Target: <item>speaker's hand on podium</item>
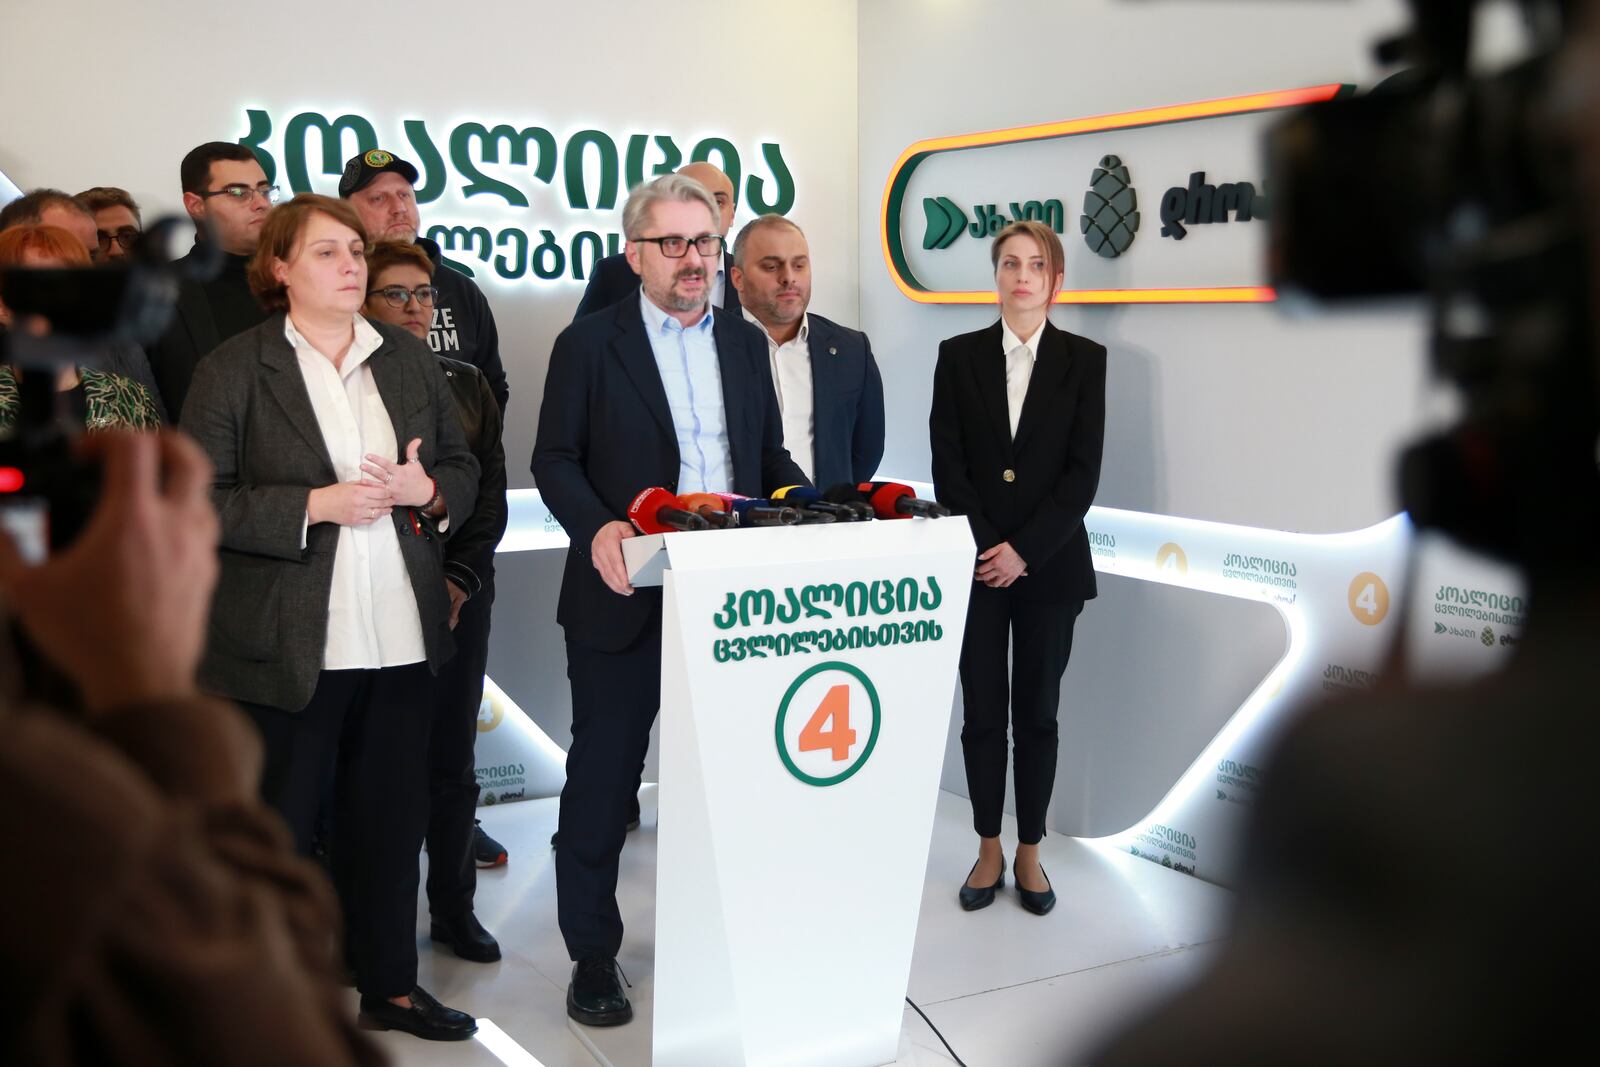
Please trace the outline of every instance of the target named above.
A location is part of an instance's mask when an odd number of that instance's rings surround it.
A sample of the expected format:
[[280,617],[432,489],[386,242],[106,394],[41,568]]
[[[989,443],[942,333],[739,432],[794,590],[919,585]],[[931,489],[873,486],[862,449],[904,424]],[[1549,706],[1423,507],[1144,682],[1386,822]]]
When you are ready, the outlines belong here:
[[621,546],[622,540],[634,536],[635,532],[631,523],[619,520],[607,523],[598,530],[591,544],[591,560],[602,579],[611,590],[619,595],[630,596],[634,591],[629,581]]

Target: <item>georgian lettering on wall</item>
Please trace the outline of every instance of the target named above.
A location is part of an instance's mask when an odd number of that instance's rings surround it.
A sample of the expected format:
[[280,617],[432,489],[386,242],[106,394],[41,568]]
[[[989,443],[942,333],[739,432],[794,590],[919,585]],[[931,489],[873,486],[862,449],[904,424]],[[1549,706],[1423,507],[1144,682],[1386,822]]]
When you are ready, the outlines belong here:
[[[621,231],[584,228],[561,216],[615,211],[618,224],[622,200],[634,185],[692,162],[709,161],[722,169],[752,214],[788,214],[796,199],[794,179],[778,142],[762,142],[744,151],[726,137],[711,135],[683,145],[670,133],[616,135],[586,127],[561,138],[545,127],[463,121],[436,137],[425,118],[401,119],[395,136],[380,140],[376,123],[363,115],[345,113],[331,119],[318,112],[302,111],[280,122],[266,109],[247,108],[248,131],[238,142],[255,150],[270,180],[295,193],[314,191],[313,181],[339,178],[347,158],[381,146],[401,155],[419,169],[416,194],[419,205],[433,204],[453,188],[463,204],[424,212],[423,235],[439,243],[450,265],[470,275],[538,284],[585,280],[598,259],[622,250]],[[544,188],[554,189],[556,196],[541,198],[537,207],[529,196]]]

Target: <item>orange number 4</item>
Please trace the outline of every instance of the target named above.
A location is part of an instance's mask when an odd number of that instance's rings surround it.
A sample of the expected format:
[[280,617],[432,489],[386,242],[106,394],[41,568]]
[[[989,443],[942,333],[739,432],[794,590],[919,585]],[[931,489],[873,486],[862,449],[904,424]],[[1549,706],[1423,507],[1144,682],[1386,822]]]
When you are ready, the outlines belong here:
[[[842,684],[831,687],[799,735],[799,752],[830,750],[834,762],[846,761],[856,741],[856,731],[850,727],[850,685]],[[831,722],[831,729],[823,728]]]

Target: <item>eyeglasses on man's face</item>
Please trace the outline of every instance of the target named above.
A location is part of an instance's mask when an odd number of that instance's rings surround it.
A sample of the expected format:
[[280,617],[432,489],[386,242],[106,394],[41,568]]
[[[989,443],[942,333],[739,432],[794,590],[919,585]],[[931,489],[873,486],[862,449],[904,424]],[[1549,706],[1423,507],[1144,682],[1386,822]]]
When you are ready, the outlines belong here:
[[131,250],[140,236],[140,230],[134,227],[124,227],[112,232],[97,229],[98,248],[103,253],[109,251],[113,244],[119,245],[123,250]]
[[436,301],[439,291],[436,287],[430,285],[420,286],[412,290],[396,285],[368,291],[368,296],[379,295],[393,308],[403,308],[413,297],[422,307],[432,307]]
[[723,236],[712,234],[705,234],[692,238],[679,236],[641,237],[632,239],[642,243],[655,243],[664,257],[676,259],[684,257],[691,245],[699,255],[706,257],[715,257],[721,253],[724,242]]
[[253,197],[258,195],[269,204],[277,204],[282,196],[278,186],[262,183],[252,187],[243,183],[228,184],[219,190],[208,191],[197,194],[202,199],[225,195],[237,202],[246,203]]

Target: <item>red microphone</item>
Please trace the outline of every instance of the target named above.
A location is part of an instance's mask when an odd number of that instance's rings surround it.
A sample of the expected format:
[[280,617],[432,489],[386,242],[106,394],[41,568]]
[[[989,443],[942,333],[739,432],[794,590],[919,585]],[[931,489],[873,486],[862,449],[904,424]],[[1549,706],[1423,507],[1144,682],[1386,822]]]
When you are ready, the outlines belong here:
[[678,497],[659,487],[643,489],[628,506],[628,517],[642,534],[650,534],[707,529],[711,526],[706,518],[695,512],[684,509]]
[[934,501],[918,498],[911,487],[900,483],[886,482],[866,482],[858,484],[857,488],[871,505],[879,518],[890,519],[916,517],[935,518],[950,516],[950,510]]

